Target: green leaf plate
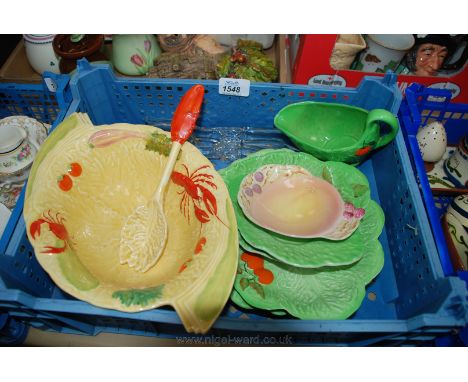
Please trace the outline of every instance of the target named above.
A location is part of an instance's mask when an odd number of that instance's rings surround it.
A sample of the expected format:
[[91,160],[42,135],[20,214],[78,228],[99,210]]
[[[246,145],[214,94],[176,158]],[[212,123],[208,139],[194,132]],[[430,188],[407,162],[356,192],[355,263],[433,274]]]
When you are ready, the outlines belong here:
[[249,220],[244,214],[237,201],[237,196],[241,182],[245,176],[253,172],[260,167],[267,164],[281,164],[298,165],[304,167],[313,175],[321,177],[334,185],[340,193],[344,201],[351,203],[357,208],[362,208],[366,210],[367,220],[373,219],[373,224],[383,227],[384,218],[383,213],[371,215],[367,211],[370,205],[374,203],[370,198],[370,191],[368,181],[364,174],[352,166],[339,162],[323,162],[308,154],[285,149],[274,150],[266,149],[234,162],[220,172],[228,188],[235,209],[239,230],[243,238],[248,244],[282,263],[298,267],[309,268],[318,268],[326,266],[338,266],[351,264],[359,260],[363,255],[364,243],[370,239],[363,234],[362,221],[359,228],[348,238],[340,241],[333,241],[325,239],[303,239],[284,236],[270,231],[259,226]]
[[[239,307],[248,310],[252,310],[256,308],[251,306],[242,298],[242,297],[237,291],[236,289],[233,289],[230,297],[232,302],[233,302]],[[283,316],[288,315],[286,314],[288,313],[283,310],[271,310],[270,313],[276,316]]]
[[275,260],[275,258],[271,257],[268,253],[260,250],[252,246],[247,242],[245,240],[240,233],[238,236],[239,240],[239,244],[241,248],[248,252],[260,255],[261,256],[270,260]]
[[265,258],[263,267],[273,274],[273,279],[269,284],[260,281],[260,277],[251,270],[243,260],[239,258],[239,266],[234,287],[242,299],[249,306],[267,310],[283,310],[300,319],[346,319],[358,309],[365,295],[365,286],[381,271],[384,261],[383,250],[378,238],[383,228],[383,213],[380,207],[374,202],[368,205],[368,211],[360,226],[363,236],[370,238],[363,243],[363,257],[357,262],[350,265],[317,269],[298,268]]

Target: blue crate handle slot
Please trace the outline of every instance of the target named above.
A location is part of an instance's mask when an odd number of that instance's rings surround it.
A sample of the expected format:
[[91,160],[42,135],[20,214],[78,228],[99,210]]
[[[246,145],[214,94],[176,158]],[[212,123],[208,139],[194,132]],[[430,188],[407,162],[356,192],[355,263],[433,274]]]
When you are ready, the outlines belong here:
[[[432,89],[416,83],[413,83],[406,89],[405,94],[406,99],[410,112],[410,118],[412,118],[412,126],[418,129],[422,122],[421,120],[420,107],[422,104],[426,104],[431,101],[427,100],[431,97],[438,97],[437,105],[442,107],[442,110],[445,111],[451,100],[452,95],[450,91],[443,89]],[[411,134],[415,134],[418,132],[413,130],[412,129]]]
[[53,80],[56,85],[56,96],[60,109],[64,109],[64,110],[68,109],[70,103],[72,99],[71,91],[66,91],[70,81],[70,76],[68,75],[52,73],[52,72],[45,71],[43,74],[42,86],[43,85],[44,92],[50,92],[45,80],[49,79]]

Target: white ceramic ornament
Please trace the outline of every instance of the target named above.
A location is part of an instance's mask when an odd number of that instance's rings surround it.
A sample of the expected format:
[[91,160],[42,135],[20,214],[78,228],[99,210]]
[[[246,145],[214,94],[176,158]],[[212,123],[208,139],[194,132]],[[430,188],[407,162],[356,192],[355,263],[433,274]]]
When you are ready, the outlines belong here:
[[445,152],[447,145],[447,138],[445,129],[441,122],[436,121],[428,124],[419,130],[416,136],[422,157],[425,162],[437,162],[441,159]]

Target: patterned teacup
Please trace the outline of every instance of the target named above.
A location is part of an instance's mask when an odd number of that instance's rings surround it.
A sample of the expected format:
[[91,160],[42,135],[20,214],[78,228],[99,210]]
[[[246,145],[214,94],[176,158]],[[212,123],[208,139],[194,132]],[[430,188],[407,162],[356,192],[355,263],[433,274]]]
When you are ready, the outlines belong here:
[[38,149],[35,143],[29,141],[27,132],[16,125],[5,125],[0,130],[0,177],[16,174],[31,164]]
[[40,145],[46,137],[47,132],[46,127],[34,119],[22,116],[6,117],[0,121],[0,202],[4,204],[10,209],[14,208],[17,199],[28,176],[30,168]]

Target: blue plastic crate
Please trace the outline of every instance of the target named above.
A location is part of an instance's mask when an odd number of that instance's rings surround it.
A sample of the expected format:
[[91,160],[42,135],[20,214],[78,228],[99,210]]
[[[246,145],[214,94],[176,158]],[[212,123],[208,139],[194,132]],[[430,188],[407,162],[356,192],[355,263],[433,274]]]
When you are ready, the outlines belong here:
[[[454,271],[441,224],[441,219],[453,199],[454,195],[433,194],[426,173],[423,160],[419,150],[416,135],[419,127],[434,121],[440,121],[444,126],[447,133],[447,144],[455,146],[464,135],[468,134],[468,104],[455,103],[451,102],[451,95],[450,91],[427,88],[418,84],[412,84],[406,91],[406,97],[401,106],[399,114],[399,119],[407,140],[407,144],[410,150],[413,165],[418,178],[427,212],[445,275],[453,275]],[[465,279],[468,272],[462,272]]]
[[[0,289],[0,305],[8,309],[10,315],[26,320],[35,327],[67,333],[95,334],[105,332],[167,337],[183,337],[185,342],[216,344],[217,340],[232,343],[239,339],[263,339],[290,336],[291,343],[332,345],[404,344],[408,345],[425,343],[465,325],[468,320],[467,293],[463,281],[456,277],[448,277],[444,275],[405,146],[401,131],[392,143],[377,152],[359,167],[369,179],[372,197],[383,207],[387,222],[380,238],[385,254],[384,270],[366,287],[370,298],[365,298],[359,310],[349,320],[299,320],[291,317],[277,318],[258,311],[251,312],[239,309],[229,303],[208,334],[204,336],[187,336],[176,313],[170,308],[161,308],[135,313],[127,313],[95,307],[65,294],[51,282],[46,293],[39,294],[30,288]],[[206,90],[204,105],[192,141],[220,169],[236,159],[263,148],[292,147],[291,142],[274,127],[273,120],[276,113],[290,103],[307,100],[350,104],[367,109],[384,108],[396,114],[401,102],[401,95],[396,85],[396,76],[389,74],[383,78],[365,77],[358,88],[317,88],[299,85],[267,84],[251,84],[249,97],[224,96],[218,93],[218,82],[164,79],[116,78],[108,65],[90,65],[85,61],[80,61],[77,75],[69,81],[73,98],[68,114],[78,111],[88,113],[94,124],[122,122],[153,125],[169,129],[171,119],[179,100],[186,90],[196,83],[202,83]],[[24,220],[20,218],[8,246],[8,256],[16,257],[21,250],[33,253],[26,236]]]
[[[40,84],[30,84],[0,83],[0,118],[18,115],[26,116],[37,119],[38,121],[52,125],[52,129],[63,120],[72,100],[68,85],[70,76],[46,73],[44,82]],[[18,222],[22,217],[25,187],[24,187],[0,240],[0,288],[22,288],[38,295],[43,295],[50,291],[50,279],[39,265],[29,248],[21,245],[13,250],[8,246],[14,239]]]
[[28,331],[29,329],[27,325],[20,321],[11,317],[6,313],[0,313],[0,346],[10,346],[21,345],[27,337]]

